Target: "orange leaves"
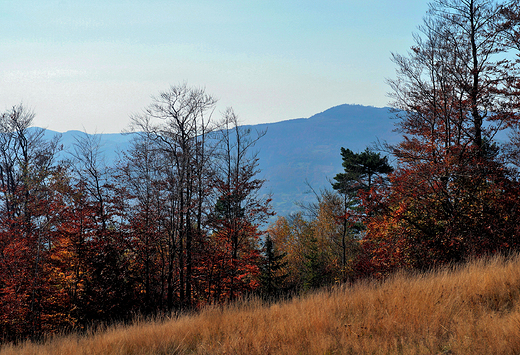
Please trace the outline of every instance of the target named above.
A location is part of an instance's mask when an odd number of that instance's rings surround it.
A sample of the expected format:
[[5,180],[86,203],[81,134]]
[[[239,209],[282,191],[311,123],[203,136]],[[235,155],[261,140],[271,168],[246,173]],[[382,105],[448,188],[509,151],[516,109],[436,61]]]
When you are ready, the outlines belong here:
[[[196,267],[199,283],[203,288],[203,292],[199,298],[202,302],[220,302],[232,300],[244,294],[255,290],[259,285],[258,279],[259,271],[258,262],[260,257],[257,244],[259,233],[254,225],[240,223],[225,223],[204,241],[204,247],[205,253],[201,253],[198,257],[198,263]],[[239,229],[234,229],[232,225],[240,225]],[[235,244],[234,240],[239,240],[240,244]]]
[[[519,212],[510,196],[518,196],[518,182],[501,155],[500,142],[494,141],[496,133],[509,125],[518,125],[518,85],[518,62],[510,61],[509,44],[510,32],[518,31],[519,21],[512,21],[511,11],[503,11],[508,5],[499,3],[495,6],[483,1],[462,3],[450,1],[434,1],[412,49],[408,56],[392,55],[397,68],[397,79],[388,81],[392,88],[398,128],[403,135],[401,143],[390,147],[397,159],[398,169],[391,178],[391,190],[381,199],[384,203],[374,211],[386,217],[383,221],[385,228],[373,228],[367,232],[367,237],[377,240],[395,240],[407,246],[405,261],[414,267],[426,268],[436,264],[462,260],[468,257],[502,250],[506,246],[517,245]],[[513,158],[518,147],[514,142],[509,147],[508,158]],[[508,25],[499,25],[502,20]]]

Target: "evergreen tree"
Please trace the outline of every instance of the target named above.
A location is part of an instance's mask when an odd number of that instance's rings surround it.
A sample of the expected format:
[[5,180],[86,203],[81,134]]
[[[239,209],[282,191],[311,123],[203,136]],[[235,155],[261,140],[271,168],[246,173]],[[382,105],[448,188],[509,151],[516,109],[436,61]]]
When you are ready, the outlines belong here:
[[387,157],[381,157],[380,153],[373,152],[368,148],[364,151],[360,153],[355,153],[349,149],[341,148],[342,164],[345,172],[337,174],[334,178],[335,183],[332,183],[333,188],[342,196],[342,208],[341,215],[337,215],[337,220],[342,226],[342,230],[340,242],[342,253],[341,263],[343,276],[342,278],[345,282],[350,269],[347,259],[349,253],[357,252],[357,242],[360,238],[360,234],[364,227],[362,220],[364,209],[361,205],[360,196],[360,192],[369,194],[371,189],[377,181],[381,183],[385,181],[385,176],[391,173],[394,169],[389,165]]
[[313,235],[307,242],[307,252],[303,255],[304,261],[303,290],[309,290],[316,289],[328,284],[332,281],[331,272],[327,268],[327,264],[325,260],[323,251],[320,248],[318,239]]
[[333,188],[339,192],[353,197],[357,194],[359,190],[370,190],[374,183],[376,177],[380,177],[388,174],[392,172],[393,168],[389,165],[387,157],[381,157],[380,153],[373,152],[368,147],[362,153],[353,153],[350,149],[341,148],[342,164],[344,168],[344,173],[338,173],[334,178]]
[[268,234],[265,240],[264,245],[265,255],[262,263],[260,267],[261,272],[260,277],[261,287],[264,297],[269,298],[275,298],[285,291],[285,282],[288,276],[289,275],[284,271],[288,263],[285,260],[287,253],[277,253],[272,239]]

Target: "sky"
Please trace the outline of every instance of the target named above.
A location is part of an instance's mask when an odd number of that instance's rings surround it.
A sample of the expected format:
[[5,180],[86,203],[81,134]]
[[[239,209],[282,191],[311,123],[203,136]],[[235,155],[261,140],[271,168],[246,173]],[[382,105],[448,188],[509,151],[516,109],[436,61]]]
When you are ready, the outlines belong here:
[[389,104],[387,78],[395,77],[395,66],[390,59],[392,52],[405,54],[413,43],[412,33],[416,32],[428,8],[428,2],[418,0],[155,0],[0,0],[0,113],[21,103],[35,112],[34,125],[56,131],[81,130],[90,133],[117,133],[129,127],[130,115],[141,113],[152,102],[152,98],[174,85],[185,83],[190,87],[201,88],[218,100],[216,115],[231,106],[244,124],[266,123],[308,117],[340,104],[357,104],[382,107]]

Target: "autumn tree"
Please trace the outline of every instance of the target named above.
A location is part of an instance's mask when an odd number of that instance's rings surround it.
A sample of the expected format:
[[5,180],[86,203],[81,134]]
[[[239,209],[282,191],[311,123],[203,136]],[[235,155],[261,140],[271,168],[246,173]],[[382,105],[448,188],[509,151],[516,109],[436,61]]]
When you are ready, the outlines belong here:
[[143,113],[132,118],[132,129],[148,136],[154,143],[159,152],[166,185],[164,190],[167,195],[163,208],[168,211],[167,223],[168,245],[166,305],[171,310],[175,304],[182,306],[190,306],[194,298],[193,290],[194,256],[195,243],[201,238],[203,212],[209,191],[206,185],[205,172],[209,164],[209,157],[206,151],[207,133],[211,130],[212,124],[211,117],[216,100],[201,89],[191,88],[184,84],[174,86],[153,98],[153,102]]
[[135,309],[133,302],[133,278],[130,274],[130,261],[128,251],[130,247],[128,236],[123,232],[121,219],[125,219],[127,207],[122,199],[125,190],[115,185],[114,166],[110,166],[106,163],[100,135],[83,134],[75,136],[75,141],[71,151],[75,185],[78,192],[85,195],[80,199],[87,203],[86,208],[93,213],[88,213],[89,222],[93,228],[87,240],[88,253],[83,254],[84,261],[88,267],[88,278],[85,278],[82,299],[82,304],[77,306],[82,310],[84,318],[90,321],[108,321],[128,318]]
[[138,313],[149,315],[196,307],[212,302],[228,301],[259,287],[261,226],[271,214],[269,197],[259,193],[264,181],[258,177],[258,160],[251,148],[264,133],[254,136],[240,125],[232,110],[225,111],[222,125],[213,124],[212,116],[216,101],[202,90],[181,84],[161,93],[143,113],[132,117],[132,128],[135,133],[131,149],[121,153],[117,166],[106,166],[100,136],[83,134],[76,137],[68,160],[57,162],[55,157],[61,148],[57,139],[44,140],[44,130],[31,127],[34,114],[22,106],[16,106],[0,115],[0,342],[33,337],[128,319]]
[[309,222],[304,218],[303,213],[299,212],[286,217],[280,215],[269,227],[267,231],[275,246],[277,246],[278,251],[286,255],[285,259],[286,265],[282,268],[282,272],[288,275],[284,280],[284,288],[289,291],[297,291],[303,289],[304,277],[303,273],[305,260],[304,256],[306,252],[306,241],[313,237],[313,232]]
[[393,54],[393,60],[397,67],[397,78],[389,80],[399,130],[403,136],[402,142],[389,148],[397,158],[397,170],[391,177],[391,191],[374,208],[381,212],[367,221],[368,231],[364,249],[371,250],[373,261],[384,269],[399,265],[424,268],[437,263],[460,260],[470,255],[479,255],[516,245],[518,212],[513,201],[518,189],[506,166],[502,163],[495,134],[507,126],[516,125],[517,114],[516,105],[517,89],[511,83],[517,82],[518,65],[511,57],[510,47],[506,39],[515,26],[504,24],[503,9],[511,6],[512,1],[499,4],[484,0],[439,0],[433,2],[413,46],[407,56]]
[[168,212],[164,207],[168,205],[167,178],[163,153],[150,135],[143,132],[132,139],[130,150],[123,152],[123,158],[119,165],[117,177],[118,184],[125,187],[127,204],[126,218],[128,222],[125,232],[129,234],[131,252],[133,263],[132,267],[138,280],[136,286],[139,290],[139,301],[141,305],[141,312],[148,314],[167,310],[165,301],[167,278],[168,256],[169,256],[167,224]]
[[316,201],[300,206],[304,210],[287,217],[278,217],[276,221],[269,226],[268,232],[280,253],[286,254],[285,261],[287,265],[282,268],[287,275],[285,279],[285,288],[292,291],[312,289],[330,284],[347,280],[353,277],[352,266],[359,247],[359,240],[351,229],[352,225],[347,225],[347,230],[345,234],[343,219],[344,213],[344,206],[343,197],[335,191],[327,190],[316,192]]
[[250,291],[257,287],[259,249],[258,240],[261,234],[260,227],[272,213],[270,209],[270,198],[260,195],[260,190],[263,185],[264,180],[258,178],[258,159],[252,150],[255,144],[266,132],[259,132],[255,135],[251,134],[250,130],[240,125],[237,117],[231,108],[223,114],[223,123],[218,133],[213,183],[216,199],[214,210],[210,217],[210,225],[213,230],[210,241],[225,246],[218,266],[223,272],[219,285],[215,285],[220,291],[213,295],[218,298],[232,299],[246,291]]
[[20,104],[1,114],[0,119],[0,294],[0,333],[3,339],[21,336],[39,336],[45,329],[45,318],[50,315],[46,295],[55,287],[54,281],[49,274],[55,236],[52,232],[52,228],[61,208],[51,186],[60,179],[60,170],[55,164],[55,156],[59,149],[58,138],[50,140],[44,139],[44,130],[31,127],[34,113]]
[[195,307],[208,302],[217,302],[230,299],[257,286],[260,226],[269,215],[269,201],[257,193],[264,182],[257,178],[257,160],[251,149],[259,136],[251,139],[248,131],[239,125],[236,115],[230,109],[224,113],[222,125],[215,124],[212,115],[216,100],[200,89],[194,89],[182,84],[160,94],[144,112],[132,118],[132,129],[137,135],[132,149],[125,156],[125,161],[120,167],[118,175],[127,192],[131,211],[126,216],[136,270],[141,270],[141,284],[147,309],[164,304],[164,309]]

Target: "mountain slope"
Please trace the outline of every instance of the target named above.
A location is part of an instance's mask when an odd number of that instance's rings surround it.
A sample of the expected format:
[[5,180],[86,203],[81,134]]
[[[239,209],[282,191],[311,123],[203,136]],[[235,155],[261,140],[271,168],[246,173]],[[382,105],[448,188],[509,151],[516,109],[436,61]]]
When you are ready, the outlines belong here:
[[309,195],[306,181],[316,190],[330,186],[329,180],[342,171],[340,151],[341,147],[349,148],[354,151],[361,151],[378,140],[393,143],[397,142],[399,136],[393,131],[394,125],[388,108],[380,108],[352,105],[339,105],[306,119],[298,119],[263,125],[250,126],[254,129],[267,129],[267,133],[258,143],[256,147],[259,151],[259,162],[263,177],[268,180],[265,186],[267,191],[273,192],[273,202],[275,209],[280,216],[298,210],[295,201],[311,200],[313,196]]
[[[377,140],[395,143],[399,137],[393,130],[394,126],[388,108],[379,108],[356,105],[339,105],[308,118],[293,119],[274,123],[245,126],[254,130],[267,131],[265,136],[258,141],[254,149],[258,152],[260,176],[267,180],[262,193],[271,193],[273,198],[273,206],[278,215],[285,215],[298,210],[295,201],[309,201],[314,198],[308,191],[307,181],[315,190],[330,186],[329,180],[342,171],[340,151],[341,147],[360,152]],[[132,135],[114,134],[99,134],[101,150],[105,155],[107,164],[113,162],[117,157],[117,152],[128,148]],[[77,131],[70,131],[62,134],[62,143],[66,151],[72,151],[76,137],[85,133]],[[46,135],[50,138],[56,132],[48,131]]]

